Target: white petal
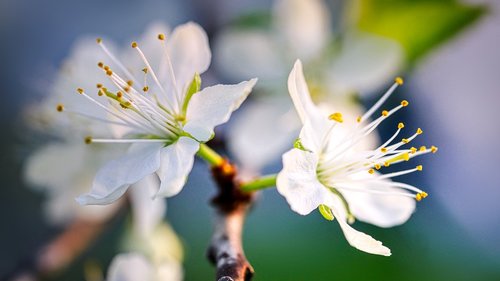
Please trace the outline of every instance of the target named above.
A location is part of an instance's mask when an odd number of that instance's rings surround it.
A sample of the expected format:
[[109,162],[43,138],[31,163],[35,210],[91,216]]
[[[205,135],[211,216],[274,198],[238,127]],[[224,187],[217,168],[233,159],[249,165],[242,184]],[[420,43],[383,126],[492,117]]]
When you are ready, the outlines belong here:
[[155,269],[151,263],[142,255],[137,253],[130,253],[128,254],[122,254],[118,255],[113,259],[109,268],[106,280],[109,281],[150,281],[155,280]]
[[284,69],[286,69],[280,54],[279,49],[272,35],[262,31],[244,30],[231,30],[222,33],[216,38],[214,50],[214,62],[223,75],[234,81],[239,81],[253,77],[259,77],[261,83],[280,81],[285,78]]
[[115,160],[110,161],[99,170],[94,180],[91,192],[83,195],[77,198],[78,202],[83,205],[92,204],[108,204],[116,200],[123,195],[130,185],[135,183],[142,179],[146,176],[155,172],[160,167],[160,152],[163,144],[133,144],[130,148],[127,154]]
[[157,193],[160,186],[160,182],[156,174],[152,174],[145,177],[141,180],[130,187],[130,197],[133,215],[134,226],[137,232],[144,237],[148,237],[162,220],[166,209],[166,202],[163,198],[153,199],[153,196]]
[[246,172],[257,172],[266,165],[280,158],[278,157],[291,147],[300,127],[300,121],[289,99],[282,96],[272,99],[267,98],[247,102],[245,106],[239,110],[238,114],[234,116],[229,124],[228,134],[228,141],[229,149]]
[[286,198],[292,210],[302,215],[307,215],[321,204],[325,203],[330,195],[328,190],[318,181],[316,174],[316,170],[318,159],[316,154],[295,149],[292,149],[283,155],[283,170],[278,174],[277,181],[277,188],[279,193]]
[[88,152],[88,146],[86,147],[81,141],[81,144],[75,144],[57,143],[46,145],[31,155],[28,159],[25,169],[25,176],[30,184],[37,187],[43,187],[50,190],[55,188],[62,187],[72,182],[75,176],[80,170],[85,168],[83,159]]
[[314,122],[321,118],[321,113],[312,101],[305,78],[303,73],[303,69],[301,61],[297,60],[294,65],[293,69],[290,73],[288,80],[288,89],[293,102],[299,116],[303,124],[309,119]]
[[206,141],[210,139],[214,132],[214,127],[228,121],[232,112],[237,109],[250,93],[257,80],[257,78],[234,85],[218,85],[205,88],[201,91],[193,96],[188,106],[186,117],[187,122],[183,129],[200,141]]
[[384,246],[381,242],[366,234],[356,230],[353,228],[346,222],[347,216],[345,209],[342,203],[339,198],[332,194],[331,195],[327,204],[331,209],[345,236],[347,241],[352,246],[360,250],[368,253],[387,256],[391,255],[390,249]]
[[207,35],[201,26],[195,23],[189,22],[175,28],[171,37],[167,42],[171,60],[177,83],[177,88],[183,96],[187,87],[194,77],[195,73],[201,74],[207,70],[210,64],[211,56]]
[[181,137],[173,144],[166,147],[161,150],[161,164],[159,169],[157,172],[161,182],[160,188],[156,196],[159,197],[170,197],[179,193],[182,189],[192,168],[194,161],[194,156],[199,148],[199,143],[191,138],[185,137]]
[[380,241],[376,240],[372,237],[362,232],[356,230],[349,225],[345,220],[345,215],[343,215],[339,209],[332,208],[332,211],[338,222],[349,244],[354,247],[360,250],[368,253],[387,256],[391,255],[390,249],[384,246]]
[[277,2],[274,10],[275,16],[274,16],[277,33],[284,36],[285,41],[285,45],[291,49],[292,57],[309,60],[318,55],[330,39],[331,32],[328,8],[322,0],[282,0]]
[[[359,192],[346,190],[342,190],[342,193],[350,204],[351,211],[357,219],[381,227],[390,227],[402,224],[408,220],[414,211],[416,206],[415,200],[410,197],[393,195],[377,194],[371,194],[368,192]],[[353,182],[348,184],[354,188],[370,191],[370,188],[390,192],[400,193],[405,191],[399,188],[383,186],[377,186],[372,183],[359,183]],[[369,176],[373,176],[365,172]],[[383,180],[387,182],[391,180]]]
[[362,94],[371,93],[394,78],[402,68],[404,61],[404,53],[400,45],[393,41],[378,36],[363,34],[356,34],[346,38],[343,42],[343,46],[339,55],[334,62],[330,71],[331,83],[333,89],[330,91],[334,93],[345,92],[359,92]]

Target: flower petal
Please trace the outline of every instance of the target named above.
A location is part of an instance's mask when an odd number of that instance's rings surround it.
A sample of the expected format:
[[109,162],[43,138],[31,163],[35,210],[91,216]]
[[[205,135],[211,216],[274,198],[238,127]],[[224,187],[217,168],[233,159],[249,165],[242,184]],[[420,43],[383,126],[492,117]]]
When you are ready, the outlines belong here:
[[115,160],[110,161],[99,170],[94,180],[91,192],[83,195],[77,198],[78,202],[83,205],[94,204],[109,204],[116,200],[123,195],[130,185],[135,183],[142,179],[146,176],[155,172],[160,167],[160,150],[164,144],[133,144],[130,148],[127,154]]
[[311,99],[308,87],[303,73],[303,69],[301,61],[297,60],[294,65],[293,69],[290,73],[288,80],[288,89],[293,102],[299,116],[303,124],[309,119],[313,122],[321,119],[322,115],[320,111],[314,104]]
[[384,246],[380,241],[376,240],[372,237],[362,232],[358,231],[353,228],[346,222],[347,216],[345,209],[342,203],[333,193],[330,197],[329,203],[327,204],[331,209],[345,236],[349,244],[357,249],[368,253],[387,256],[391,255],[390,249]]
[[186,117],[187,122],[183,129],[200,141],[206,141],[210,139],[214,132],[214,127],[228,121],[232,112],[237,109],[250,93],[257,80],[257,78],[234,85],[218,85],[205,88],[201,91],[193,96],[188,106]]
[[153,197],[157,192],[160,186],[160,182],[156,174],[151,174],[131,186],[130,191],[130,197],[134,219],[134,226],[137,232],[144,237],[149,237],[150,235],[161,221],[165,213],[166,207],[166,200],[160,198],[155,200]]
[[[359,192],[346,190],[342,190],[342,193],[350,204],[351,211],[357,219],[381,227],[390,227],[402,224],[408,220],[414,211],[416,206],[415,200],[410,197],[394,195],[380,194],[374,194],[367,192]],[[388,192],[400,193],[405,191],[400,188],[388,187],[386,184],[377,186],[375,182],[369,182],[368,184],[361,182],[349,182],[349,187],[361,190],[368,190],[376,188],[376,189]],[[386,179],[385,182],[392,182]],[[367,173],[369,176],[373,176]]]
[[259,85],[263,82],[268,83],[279,81],[285,78],[283,70],[287,68],[280,56],[279,48],[271,34],[258,30],[242,30],[236,29],[223,32],[216,38],[214,50],[214,62],[219,70],[227,77],[233,81],[239,81],[253,77],[260,77]]
[[109,281],[127,281],[150,280],[155,280],[155,269],[151,263],[142,255],[137,253],[129,253],[127,254],[119,254],[113,259],[109,268],[106,280]]
[[195,73],[201,74],[207,70],[210,64],[211,56],[207,35],[203,29],[197,23],[189,22],[175,28],[170,40],[167,42],[171,60],[176,80],[177,88],[181,95],[184,95],[187,87],[192,80]]
[[159,169],[157,172],[161,182],[160,188],[155,196],[168,197],[178,194],[182,189],[187,179],[187,177],[192,168],[194,161],[194,156],[199,148],[199,143],[191,138],[185,137],[181,137],[173,144],[166,147],[161,150],[161,164]]
[[325,203],[329,195],[328,191],[318,180],[316,174],[316,170],[318,159],[316,154],[309,152],[302,151],[298,149],[292,149],[283,155],[283,168],[277,177],[277,188],[279,193],[286,198],[292,210],[302,215],[307,215],[321,204]]
[[343,42],[342,50],[330,69],[331,84],[333,88],[331,93],[347,93],[358,92],[362,94],[370,93],[382,86],[388,81],[394,78],[403,66],[404,60],[404,53],[400,45],[395,42],[385,38],[367,34],[359,33],[346,38]]
[[322,50],[328,42],[331,34],[330,19],[327,6],[325,5],[325,1],[319,0],[282,0],[277,2],[274,8],[274,16],[277,33],[284,36],[285,41],[285,45],[291,49],[292,56],[305,60],[309,60],[320,54]]
[[257,172],[266,165],[275,160],[277,161],[282,154],[290,148],[300,128],[300,121],[293,108],[290,100],[282,96],[271,99],[268,98],[254,101],[249,101],[233,118],[229,125],[228,134],[228,141],[229,149],[243,167],[244,171],[250,173]]

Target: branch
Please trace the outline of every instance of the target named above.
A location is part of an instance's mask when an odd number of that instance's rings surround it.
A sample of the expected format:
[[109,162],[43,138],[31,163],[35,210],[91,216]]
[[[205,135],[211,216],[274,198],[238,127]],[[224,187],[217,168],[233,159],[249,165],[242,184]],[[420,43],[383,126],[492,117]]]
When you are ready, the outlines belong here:
[[251,265],[246,258],[242,246],[242,233],[244,222],[248,209],[252,202],[253,197],[253,193],[245,193],[241,191],[239,183],[235,181],[235,176],[237,171],[235,166],[226,160],[222,164],[212,167],[212,174],[218,186],[219,192],[217,196],[211,201],[216,211],[215,227],[208,253],[208,258],[216,267],[216,280],[221,281],[248,281],[252,278],[254,271]]

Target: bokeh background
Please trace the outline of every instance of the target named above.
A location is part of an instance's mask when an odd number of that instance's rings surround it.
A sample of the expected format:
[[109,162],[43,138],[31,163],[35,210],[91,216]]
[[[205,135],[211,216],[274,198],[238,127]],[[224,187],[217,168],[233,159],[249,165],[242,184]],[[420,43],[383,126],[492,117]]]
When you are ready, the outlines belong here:
[[[372,20],[378,24],[361,23],[361,28],[387,36],[397,34],[412,60],[404,74],[407,82],[398,94],[412,101],[412,107],[399,117],[425,130],[425,142],[439,145],[440,151],[434,156],[421,159],[426,172],[408,178],[409,182],[425,187],[431,196],[417,205],[417,211],[406,224],[388,230],[357,222],[357,228],[371,234],[392,249],[392,257],[379,257],[359,252],[348,245],[336,224],[327,222],[318,213],[303,217],[292,212],[282,197],[273,189],[262,192],[246,223],[244,242],[246,252],[256,271],[256,280],[500,280],[500,176],[498,172],[500,127],[496,121],[500,104],[500,5],[498,1],[399,1],[396,12],[389,10],[395,1],[369,1],[380,4]],[[122,43],[140,34],[151,21],[161,20],[173,26],[191,20],[198,22],[208,31],[211,40],[225,27],[243,15],[269,13],[273,1],[190,0],[186,1],[129,0],[117,1],[56,1],[0,0],[0,88],[2,99],[0,106],[0,171],[3,184],[0,190],[0,277],[24,261],[61,230],[47,223],[42,210],[44,194],[28,188],[22,176],[26,159],[39,145],[43,137],[31,131],[25,122],[26,109],[44,98],[61,63],[78,37],[85,34],[106,36]],[[185,280],[205,280],[213,278],[213,269],[204,256],[211,233],[212,211],[207,203],[215,192],[206,165],[199,160],[182,194],[168,200],[167,217],[185,245]],[[126,217],[115,221],[96,243],[69,268],[53,276],[53,280],[83,280],[84,264],[91,259],[105,270],[120,240],[120,231],[126,223]],[[223,82],[228,80],[212,66],[209,78]],[[431,34],[432,38],[413,44],[406,39],[423,35]],[[341,3],[330,1],[331,13],[336,16]],[[278,162],[265,168],[267,172],[278,171]],[[368,105],[374,100],[366,97],[363,102]],[[439,32],[431,33],[441,25],[446,26]],[[391,134],[382,127],[380,135]],[[404,22],[407,13],[413,21]]]

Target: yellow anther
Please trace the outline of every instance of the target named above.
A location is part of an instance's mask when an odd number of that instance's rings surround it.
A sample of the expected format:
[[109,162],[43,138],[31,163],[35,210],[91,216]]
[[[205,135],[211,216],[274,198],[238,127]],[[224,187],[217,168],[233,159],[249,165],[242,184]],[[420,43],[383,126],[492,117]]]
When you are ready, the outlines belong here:
[[341,123],[343,122],[343,118],[341,113],[337,112],[336,113],[330,114],[328,118],[330,119],[328,120],[333,120],[338,122]]
[[417,152],[417,148],[413,147],[411,147],[410,150],[412,154],[416,153]]
[[381,165],[379,164],[375,164],[374,166],[376,170],[377,170],[381,169]]
[[374,169],[370,169],[369,168],[368,173],[373,174],[375,173],[375,170]]
[[148,86],[144,86],[143,89],[144,92],[146,92],[150,89],[149,88]]
[[99,45],[102,41],[102,38],[98,37],[97,39],[96,37],[96,41]]
[[397,83],[399,85],[403,85],[404,81],[402,77],[396,77],[395,79],[395,83]]
[[383,110],[382,112],[382,116],[388,116],[389,112],[387,110]]
[[101,88],[100,90],[99,88],[98,95],[99,96],[103,96],[105,93],[105,88]]
[[81,88],[77,88],[77,92],[80,94],[83,94],[84,90]]
[[135,41],[131,43],[131,47],[134,48],[136,48],[138,46],[137,41],[136,43]]
[[398,129],[400,129],[404,128],[405,124],[404,126],[404,123],[400,122],[398,125]]
[[419,135],[423,133],[423,130],[420,128],[418,128],[416,132],[418,135],[419,133]]
[[102,62],[98,62],[97,64],[99,68],[103,68],[104,67],[104,63]]
[[116,98],[120,98],[123,97],[123,93],[119,91],[118,91],[116,95],[118,97]]
[[107,70],[106,73],[107,74],[105,75],[112,76],[113,72],[111,70]]
[[436,153],[438,151],[438,147],[437,147],[433,145],[432,147],[431,145],[431,151],[432,153]]
[[418,192],[415,196],[416,201],[421,201],[422,199],[422,195],[419,193]]
[[106,65],[102,68],[106,71],[110,70],[110,67]]
[[98,83],[97,82],[96,87],[99,89],[103,87],[103,85],[99,83]]
[[429,197],[427,196],[429,195],[425,192],[421,192],[422,199],[423,198]]
[[385,161],[384,164],[385,167],[389,167],[390,165],[391,164],[387,161]]
[[92,142],[92,137],[90,136],[88,136],[84,138],[85,145],[86,144],[91,144]]
[[165,35],[163,33],[159,33],[161,34],[158,34],[158,39],[161,40],[165,40]]
[[422,165],[418,165],[417,167],[416,165],[416,170],[418,171],[422,171],[423,170],[423,166]]
[[141,70],[146,74],[148,73],[148,68],[146,67]]
[[362,119],[361,115],[360,117],[359,115],[356,120],[359,124],[360,123]]
[[133,81],[132,80],[128,80],[127,83],[128,86],[133,86]]
[[64,111],[64,105],[62,104],[57,104],[56,109],[59,113],[60,112]]
[[387,148],[383,147],[380,149],[382,153],[386,153],[387,152]]
[[427,150],[426,146],[421,146],[419,149],[419,151],[424,152]]
[[401,105],[404,107],[408,106],[409,104],[410,103],[406,100],[402,100],[404,101],[401,101]]
[[126,86],[123,90],[128,93],[130,92],[131,87],[130,86]]
[[403,138],[401,142],[405,144],[409,143],[409,139]]

